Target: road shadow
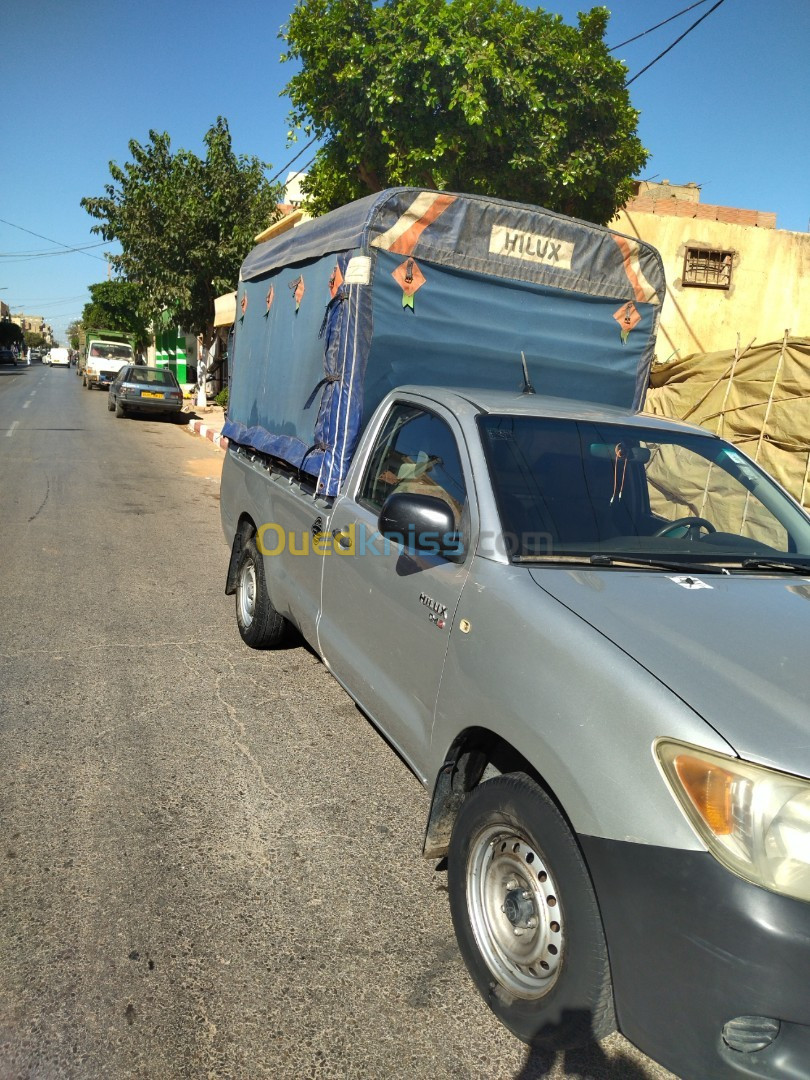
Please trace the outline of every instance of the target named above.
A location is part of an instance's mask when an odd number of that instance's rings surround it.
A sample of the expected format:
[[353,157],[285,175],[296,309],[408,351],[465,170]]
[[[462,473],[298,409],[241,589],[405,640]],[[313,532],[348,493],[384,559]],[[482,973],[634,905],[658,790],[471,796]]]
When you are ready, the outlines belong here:
[[580,1080],[649,1080],[651,1074],[621,1050],[608,1056],[600,1043],[593,1039],[585,1045],[576,1049],[552,1050],[542,1046],[532,1046],[521,1070],[515,1075],[514,1080],[538,1080],[549,1075],[561,1066],[565,1077]]

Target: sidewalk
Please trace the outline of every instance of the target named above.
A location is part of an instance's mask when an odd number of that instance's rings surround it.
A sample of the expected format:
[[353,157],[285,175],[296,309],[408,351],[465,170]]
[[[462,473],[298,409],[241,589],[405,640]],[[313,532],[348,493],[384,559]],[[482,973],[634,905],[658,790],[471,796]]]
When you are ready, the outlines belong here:
[[224,451],[228,448],[229,440],[220,434],[225,421],[225,413],[223,408],[217,405],[212,404],[202,408],[189,405],[188,410],[183,413],[188,416],[188,429],[190,433],[208,439],[218,448]]

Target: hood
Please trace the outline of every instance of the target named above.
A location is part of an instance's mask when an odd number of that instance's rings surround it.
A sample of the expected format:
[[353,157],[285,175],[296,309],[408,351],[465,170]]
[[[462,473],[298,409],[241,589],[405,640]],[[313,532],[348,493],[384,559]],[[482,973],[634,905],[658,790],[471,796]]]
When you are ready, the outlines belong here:
[[746,573],[694,575],[620,569],[584,570],[538,567],[529,571],[537,584],[631,656],[711,725],[743,758],[810,778],[810,578]]

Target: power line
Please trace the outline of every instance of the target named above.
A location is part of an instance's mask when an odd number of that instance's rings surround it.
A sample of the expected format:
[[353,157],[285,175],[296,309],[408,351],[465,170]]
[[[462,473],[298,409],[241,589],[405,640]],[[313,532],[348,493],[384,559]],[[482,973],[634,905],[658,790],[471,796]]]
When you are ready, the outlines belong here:
[[315,155],[304,165],[300,171],[304,172],[315,162],[317,155]]
[[639,77],[649,69],[669,52],[693,30],[722,4],[725,0],[717,0],[717,2],[694,23],[667,48],[664,50],[634,76],[626,82],[626,86],[630,85]]
[[78,245],[68,248],[64,251],[42,250],[20,250],[8,252],[0,252],[0,258],[9,259],[30,259],[44,257],[60,256],[78,251],[84,251],[100,247],[105,245],[107,241],[102,241],[97,243],[84,245]]
[[[290,161],[277,172],[273,178],[267,182],[272,183],[287,169],[316,141],[318,136],[317,135],[312,137]],[[309,165],[302,167],[305,169]]]
[[72,248],[68,245],[62,243],[5,220],[0,217],[0,222],[24,232],[71,251],[77,251],[100,261],[107,262],[107,260],[92,254],[88,251],[78,248]]
[[709,1],[707,0],[698,0],[696,2],[674,15],[673,15],[652,27],[610,48],[609,51],[612,52],[624,47],[626,45],[636,41],[672,21],[691,10]]

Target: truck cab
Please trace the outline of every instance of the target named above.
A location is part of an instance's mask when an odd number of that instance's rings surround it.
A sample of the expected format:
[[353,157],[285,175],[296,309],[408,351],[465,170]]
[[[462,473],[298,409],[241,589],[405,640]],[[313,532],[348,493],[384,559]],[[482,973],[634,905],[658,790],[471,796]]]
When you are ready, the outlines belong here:
[[83,385],[88,389],[109,387],[120,370],[133,362],[133,345],[127,341],[118,341],[100,336],[88,338],[85,354],[84,367],[82,373]]

